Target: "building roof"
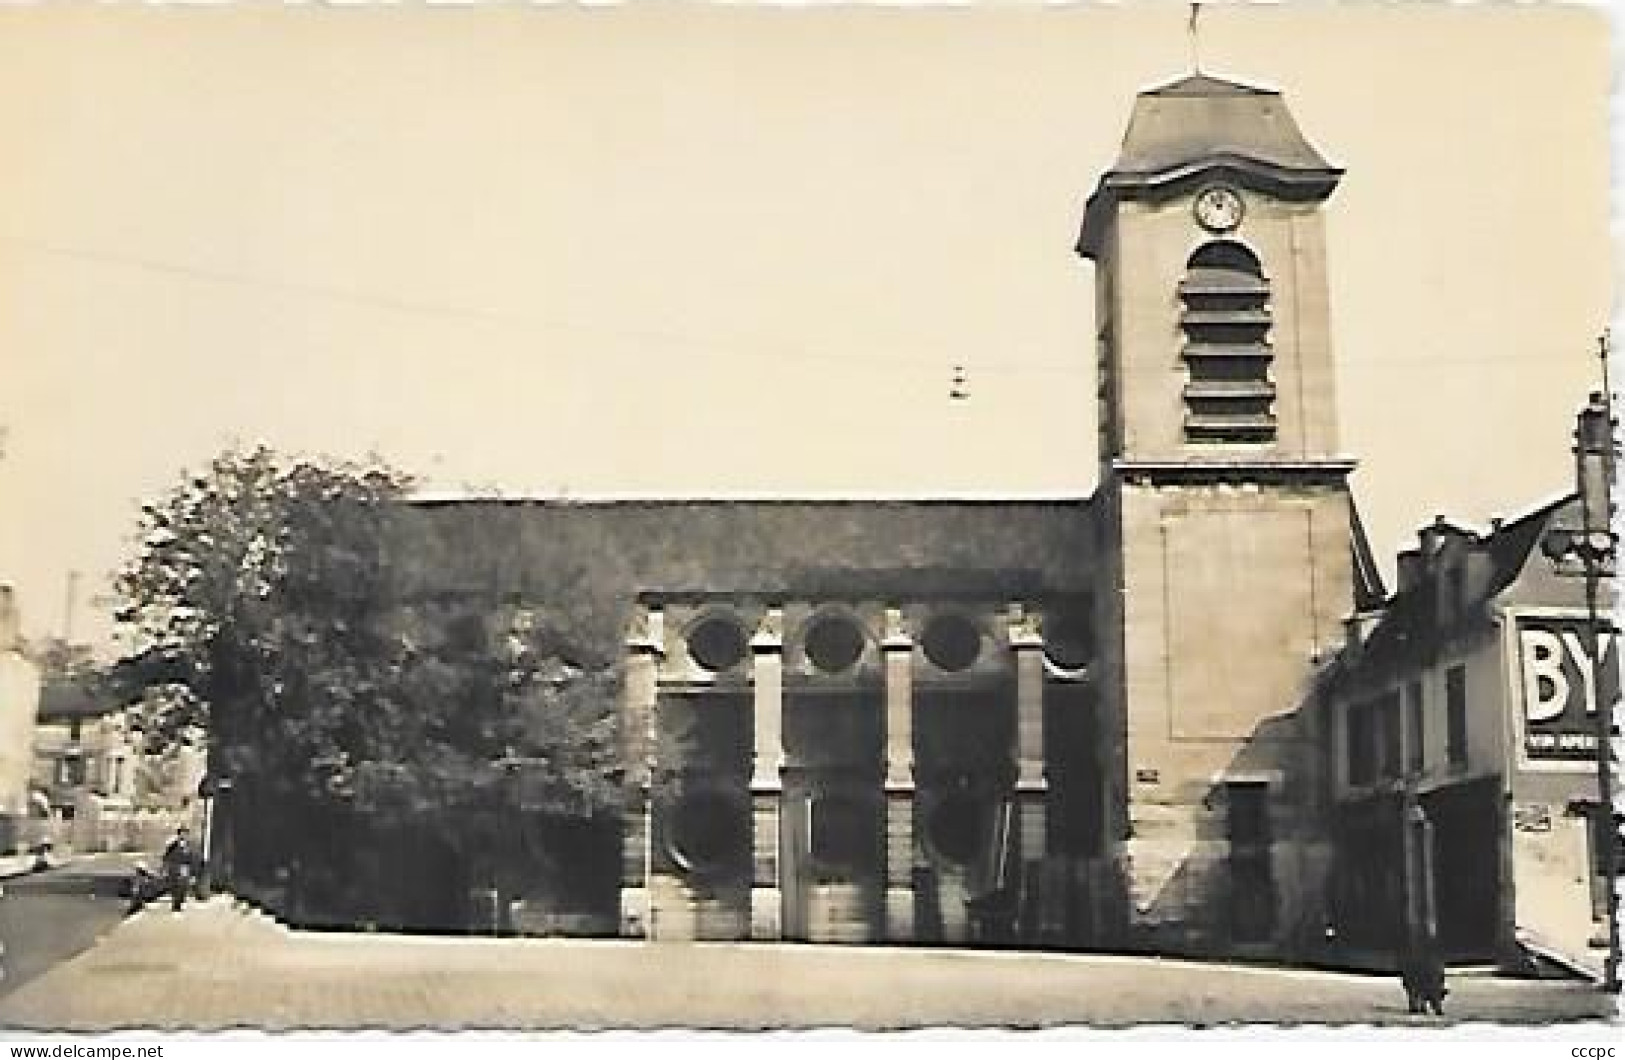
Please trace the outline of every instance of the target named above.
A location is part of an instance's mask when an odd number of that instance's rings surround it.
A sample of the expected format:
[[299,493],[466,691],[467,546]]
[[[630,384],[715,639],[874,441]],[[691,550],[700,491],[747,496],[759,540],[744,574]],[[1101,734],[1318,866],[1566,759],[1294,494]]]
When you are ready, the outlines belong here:
[[1084,500],[704,500],[650,499],[609,501],[496,499],[420,500],[396,508],[385,539],[398,598],[424,607],[481,597],[525,599],[570,611],[584,642],[604,651],[618,651],[635,599],[705,598],[724,593],[756,599],[914,600],[947,596],[994,600],[1053,601],[1089,592],[1098,576],[1095,508]]
[[1386,599],[1387,593],[1358,504],[1351,493],[1349,501],[1352,566],[1355,577],[1354,604],[1356,612],[1367,612],[1380,608]]
[[955,578],[998,591],[1022,587],[1055,595],[1088,587],[1094,579],[1094,507],[1086,500],[637,499],[597,500],[465,499],[419,498],[401,507],[395,526],[405,582],[429,591],[495,584],[529,592],[573,584],[583,575],[602,587],[618,582],[623,592],[747,591],[777,593],[815,590],[853,592],[885,583],[898,592],[937,593]]
[[[1469,546],[1490,560],[1484,584],[1468,602],[1469,608],[1496,597],[1517,579],[1556,514],[1577,499],[1572,493],[1547,501],[1511,521],[1500,523],[1484,534],[1460,522],[1440,517],[1422,532],[1432,529],[1452,533],[1466,539]],[[1424,652],[1441,634],[1436,603],[1439,572],[1430,568],[1420,580],[1400,590],[1387,601],[1380,620],[1364,639],[1357,654],[1365,665],[1384,665],[1409,659],[1417,652]]]
[[42,721],[62,720],[103,716],[118,712],[120,705],[110,697],[98,695],[78,681],[48,681],[41,688],[37,718]]
[[1498,593],[1514,581],[1523,569],[1532,550],[1538,546],[1542,535],[1556,512],[1578,500],[1578,494],[1568,493],[1547,502],[1522,516],[1498,526],[1486,541],[1486,550],[1491,560],[1492,568],[1489,585],[1489,596]]
[[1137,98],[1114,173],[1160,173],[1217,156],[1234,156],[1291,170],[1326,171],[1333,168],[1303,136],[1279,92],[1198,74],[1141,93]]
[[1032,491],[1016,493],[973,490],[924,492],[851,490],[843,491],[780,491],[718,490],[686,492],[611,491],[587,493],[434,488],[414,490],[404,498],[407,504],[425,506],[465,504],[544,506],[576,508],[622,506],[662,507],[685,506],[838,506],[865,505],[953,506],[958,505],[1013,506],[1068,504],[1086,504],[1092,500],[1094,492],[1079,490]]
[[1136,98],[1117,161],[1103,177],[1090,199],[1077,250],[1086,256],[1096,257],[1109,217],[1109,207],[1120,199],[1170,193],[1219,169],[1237,182],[1289,198],[1324,199],[1334,188],[1343,171],[1331,165],[1305,138],[1279,92],[1204,74],[1195,74],[1141,92]]

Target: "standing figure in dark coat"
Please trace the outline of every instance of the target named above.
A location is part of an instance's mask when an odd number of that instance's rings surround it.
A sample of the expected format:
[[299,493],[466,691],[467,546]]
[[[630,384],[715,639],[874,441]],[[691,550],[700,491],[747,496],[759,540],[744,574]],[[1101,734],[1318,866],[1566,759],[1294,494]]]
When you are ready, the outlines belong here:
[[163,868],[171,896],[172,908],[176,913],[182,910],[187,893],[191,888],[196,866],[196,855],[190,841],[188,828],[183,826],[178,828],[175,836],[166,847],[162,856]]
[[1436,940],[1423,933],[1410,940],[1401,961],[1401,980],[1407,996],[1408,1008],[1411,1013],[1428,1013],[1441,1016],[1443,1000],[1448,993],[1445,983],[1445,968]]

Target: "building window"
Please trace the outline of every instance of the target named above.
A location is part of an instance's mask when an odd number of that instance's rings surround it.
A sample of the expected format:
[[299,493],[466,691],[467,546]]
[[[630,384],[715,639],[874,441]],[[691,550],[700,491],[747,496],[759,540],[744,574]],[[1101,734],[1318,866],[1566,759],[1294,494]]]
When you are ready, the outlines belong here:
[[1424,687],[1421,681],[1412,681],[1406,688],[1406,754],[1407,770],[1413,774],[1419,774],[1426,768]]
[[928,850],[950,864],[961,866],[969,864],[984,850],[990,827],[992,808],[985,799],[969,792],[955,791],[944,796],[931,807],[925,822],[925,839]]
[[1462,766],[1468,763],[1466,676],[1464,666],[1450,667],[1446,675],[1447,707],[1447,758],[1451,766]]
[[69,740],[76,743],[80,741],[82,736],[82,719],[78,718],[74,718],[70,720],[69,729]]
[[1459,561],[1450,564],[1445,570],[1443,587],[1444,597],[1442,624],[1449,626],[1462,620],[1466,610],[1466,588],[1465,573]]
[[1192,443],[1261,443],[1275,440],[1274,385],[1270,378],[1271,352],[1267,338],[1270,325],[1269,288],[1258,259],[1245,247],[1230,241],[1215,241],[1198,248],[1188,261],[1187,271],[1177,290],[1184,307],[1180,322],[1186,339],[1183,355],[1189,374],[1184,393],[1186,405],[1185,438]]
[[86,780],[86,761],[80,756],[75,754],[58,759],[57,768],[57,781],[60,786],[75,787],[84,785]]
[[707,874],[738,872],[740,866],[748,863],[751,847],[751,825],[748,806],[740,798],[718,791],[704,789],[683,795],[675,804],[668,830],[668,846],[672,859],[681,870],[692,873]]
[[827,881],[843,881],[853,879],[874,862],[874,846],[878,834],[876,812],[872,805],[851,796],[832,794],[817,798],[809,803],[809,846],[815,875]]
[[1351,786],[1359,786],[1371,783],[1375,776],[1375,758],[1376,736],[1374,721],[1373,703],[1350,704],[1346,711],[1347,733],[1347,763],[1348,781]]
[[1400,693],[1396,690],[1384,696],[1378,703],[1381,755],[1380,773],[1385,777],[1401,777],[1404,763],[1403,754],[1403,723],[1402,703]]

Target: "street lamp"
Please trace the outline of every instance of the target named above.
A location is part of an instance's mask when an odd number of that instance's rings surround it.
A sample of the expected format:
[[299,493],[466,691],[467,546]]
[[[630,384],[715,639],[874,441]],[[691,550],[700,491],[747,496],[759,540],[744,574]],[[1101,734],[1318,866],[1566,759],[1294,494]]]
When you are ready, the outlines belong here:
[[1614,560],[1616,539],[1612,529],[1613,504],[1611,499],[1615,426],[1609,393],[1593,393],[1579,418],[1576,436],[1577,477],[1582,510],[1583,542],[1578,550],[1585,565],[1587,618],[1592,642],[1593,688],[1597,689],[1598,708],[1596,717],[1599,812],[1604,815],[1599,855],[1602,863],[1609,951],[1605,963],[1604,989],[1615,994],[1620,990],[1621,941],[1619,932],[1617,883],[1618,839],[1614,822],[1612,773],[1613,697],[1603,692],[1602,673],[1605,644],[1603,624],[1599,621],[1598,604],[1601,577]]
[[1587,623],[1591,650],[1591,687],[1596,690],[1596,764],[1598,784],[1597,814],[1602,815],[1601,827],[1596,829],[1608,933],[1603,988],[1612,994],[1620,991],[1621,944],[1618,921],[1618,826],[1614,817],[1612,760],[1613,700],[1603,681],[1606,624],[1599,618],[1599,596],[1603,577],[1612,575],[1615,566],[1617,538],[1611,527],[1613,512],[1611,492],[1615,450],[1614,437],[1616,425],[1608,392],[1593,392],[1579,416],[1575,434],[1576,480],[1581,512],[1579,527],[1551,527],[1542,540],[1542,550],[1554,563],[1577,558],[1583,566]]

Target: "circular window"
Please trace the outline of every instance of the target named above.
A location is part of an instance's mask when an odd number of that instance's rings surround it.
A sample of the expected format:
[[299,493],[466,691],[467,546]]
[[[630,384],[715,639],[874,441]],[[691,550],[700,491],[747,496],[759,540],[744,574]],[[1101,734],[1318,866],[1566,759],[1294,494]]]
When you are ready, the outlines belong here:
[[949,614],[934,617],[927,626],[923,638],[923,647],[927,658],[936,666],[945,671],[956,672],[970,668],[981,654],[982,634],[975,624],[961,615]]
[[726,617],[714,616],[704,618],[691,629],[688,635],[688,653],[698,665],[711,672],[719,672],[731,669],[744,659],[749,649],[744,629],[737,621]]
[[986,809],[984,801],[968,793],[953,793],[938,801],[930,812],[926,824],[926,839],[932,850],[944,860],[957,865],[969,864],[980,852],[984,840]]
[[1064,670],[1078,670],[1087,666],[1092,658],[1092,637],[1089,623],[1085,614],[1074,612],[1065,612],[1058,615],[1046,617],[1044,632],[1045,643],[1044,650],[1046,656],[1053,665]]
[[669,848],[674,860],[684,871],[699,872],[717,871],[747,859],[750,848],[749,817],[739,800],[717,791],[699,791],[682,796],[673,807]]
[[852,620],[842,617],[827,616],[816,619],[806,631],[804,645],[807,656],[817,669],[826,673],[840,673],[852,667],[861,656],[864,645],[863,634]]

